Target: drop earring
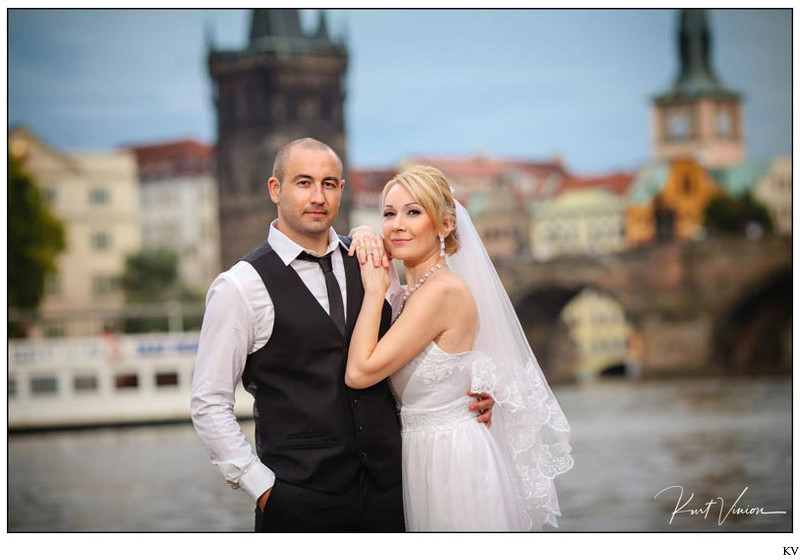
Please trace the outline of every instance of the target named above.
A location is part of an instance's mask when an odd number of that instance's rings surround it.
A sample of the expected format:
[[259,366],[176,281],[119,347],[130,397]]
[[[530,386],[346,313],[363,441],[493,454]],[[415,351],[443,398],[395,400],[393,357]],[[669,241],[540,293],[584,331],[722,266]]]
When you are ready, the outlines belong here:
[[444,236],[440,234],[439,236],[440,246],[440,250],[439,254],[440,258],[444,258],[445,256],[445,245]]

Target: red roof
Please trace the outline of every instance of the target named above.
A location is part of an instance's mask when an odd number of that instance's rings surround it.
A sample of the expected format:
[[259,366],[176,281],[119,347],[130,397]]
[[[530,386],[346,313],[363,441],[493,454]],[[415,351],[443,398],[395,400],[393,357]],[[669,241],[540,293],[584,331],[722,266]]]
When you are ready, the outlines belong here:
[[572,175],[565,177],[556,194],[562,194],[568,191],[583,190],[595,188],[603,188],[614,195],[623,196],[627,193],[633,182],[635,174],[623,172],[616,172],[610,174],[594,176],[576,176]]
[[397,173],[395,169],[367,169],[351,168],[348,174],[347,186],[355,192],[374,192],[381,193],[384,187]]
[[556,160],[541,162],[515,161],[508,161],[509,165],[518,170],[540,177],[547,177],[553,175],[567,176],[568,174],[561,161],[556,159]]
[[497,159],[481,155],[467,157],[426,157],[412,158],[413,161],[439,168],[446,176],[461,177],[496,177],[512,171],[518,171],[540,177],[546,177],[554,174],[565,175],[566,171],[558,160],[536,162],[532,161]]
[[416,162],[423,165],[428,165],[438,169],[447,176],[458,177],[468,176],[473,177],[477,176],[490,177],[496,176],[505,172],[507,168],[507,163],[499,160],[495,160],[482,156],[468,157],[470,158],[444,157],[429,157],[411,158]]
[[125,147],[134,153],[137,160],[140,178],[145,179],[164,177],[201,174],[210,173],[213,168],[214,158],[214,147],[198,141],[189,139],[170,142]]

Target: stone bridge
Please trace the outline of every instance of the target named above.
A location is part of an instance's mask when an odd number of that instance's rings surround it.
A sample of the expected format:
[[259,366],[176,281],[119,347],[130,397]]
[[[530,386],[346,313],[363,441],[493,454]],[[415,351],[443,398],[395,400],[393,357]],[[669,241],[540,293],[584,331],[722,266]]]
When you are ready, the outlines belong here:
[[498,265],[498,270],[544,371],[552,382],[570,381],[574,375],[575,348],[560,317],[562,308],[585,287],[592,287],[613,297],[621,304],[641,343],[638,359],[643,376],[710,374],[767,374],[791,372],[792,265],[791,238],[769,236],[756,240],[737,238],[718,238],[695,242],[660,244],[597,257],[571,257],[546,262],[520,261]]

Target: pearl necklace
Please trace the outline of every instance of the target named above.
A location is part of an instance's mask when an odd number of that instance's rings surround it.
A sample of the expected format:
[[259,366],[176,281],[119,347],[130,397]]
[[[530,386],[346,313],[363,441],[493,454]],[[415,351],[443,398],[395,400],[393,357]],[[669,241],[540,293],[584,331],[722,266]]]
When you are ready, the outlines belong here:
[[407,289],[404,294],[402,303],[400,311],[399,310],[398,315],[403,311],[406,302],[411,295],[421,287],[430,276],[442,268],[446,267],[445,263],[440,262],[422,276],[411,289]]

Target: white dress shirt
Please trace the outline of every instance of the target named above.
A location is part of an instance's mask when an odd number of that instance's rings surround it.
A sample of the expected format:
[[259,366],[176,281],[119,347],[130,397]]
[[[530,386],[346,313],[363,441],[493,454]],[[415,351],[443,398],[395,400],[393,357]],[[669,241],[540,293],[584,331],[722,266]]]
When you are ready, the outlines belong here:
[[[266,345],[272,334],[275,316],[272,300],[260,276],[248,262],[240,261],[217,277],[211,285],[206,298],[206,309],[201,330],[192,385],[191,412],[196,431],[210,452],[212,463],[218,466],[231,487],[244,489],[255,501],[274,484],[275,474],[262,463],[248,442],[234,414],[235,388],[241,379],[248,356]],[[269,228],[268,242],[283,263],[292,267],[326,312],[330,312],[324,273],[318,263],[295,259],[304,249],[277,229],[274,221]],[[326,254],[332,251],[332,269],[341,290],[345,313],[347,309],[346,279],[343,258],[338,248],[342,241],[331,227]],[[403,296],[394,266],[389,266],[393,281],[386,298],[391,304]]]

